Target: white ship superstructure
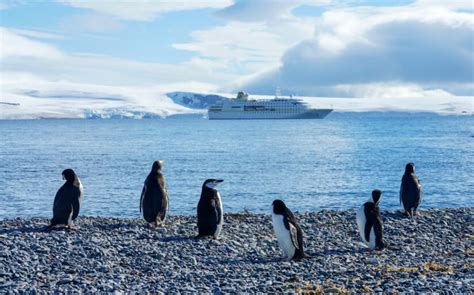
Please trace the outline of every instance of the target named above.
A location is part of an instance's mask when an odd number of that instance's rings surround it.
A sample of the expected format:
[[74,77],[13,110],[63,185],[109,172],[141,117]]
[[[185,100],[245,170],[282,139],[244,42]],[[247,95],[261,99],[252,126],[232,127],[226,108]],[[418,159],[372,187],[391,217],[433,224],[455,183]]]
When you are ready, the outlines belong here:
[[220,104],[210,106],[208,110],[208,119],[213,120],[238,119],[322,119],[328,115],[333,109],[315,109],[310,107],[307,103],[300,99],[288,98],[280,98],[277,96],[273,99],[261,99],[263,100],[248,99],[248,94],[239,91],[237,98],[224,101]]

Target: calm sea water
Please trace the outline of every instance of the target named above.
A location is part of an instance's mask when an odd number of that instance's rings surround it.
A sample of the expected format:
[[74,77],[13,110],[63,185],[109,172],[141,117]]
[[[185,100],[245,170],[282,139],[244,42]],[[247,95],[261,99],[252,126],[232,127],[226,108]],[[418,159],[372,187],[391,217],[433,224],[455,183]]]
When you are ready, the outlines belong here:
[[164,172],[169,187],[171,214],[194,214],[199,197],[202,183],[207,178],[221,178],[225,181],[220,187],[225,211],[237,211],[268,212],[273,199],[282,198],[293,211],[354,208],[360,206],[370,195],[372,189],[379,188],[384,191],[381,207],[386,208],[399,208],[398,191],[405,164],[413,160],[425,190],[423,207],[472,207],[474,203],[474,144],[472,116],[441,116],[429,114],[371,113],[350,114],[334,113],[322,120],[228,121],[210,121],[199,118],[186,118],[131,120],[49,120],[0,121],[0,219],[22,216],[36,216],[51,217],[51,208],[56,191],[63,183],[61,173],[63,169],[71,167],[78,173],[84,185],[85,197],[81,214],[130,217],[139,217],[139,199],[143,183],[155,159],[165,159]]

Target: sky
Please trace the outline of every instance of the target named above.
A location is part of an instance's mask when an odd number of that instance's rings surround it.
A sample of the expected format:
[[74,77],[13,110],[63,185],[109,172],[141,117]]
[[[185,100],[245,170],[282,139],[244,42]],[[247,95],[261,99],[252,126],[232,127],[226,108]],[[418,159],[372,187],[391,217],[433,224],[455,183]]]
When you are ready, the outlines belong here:
[[473,6],[471,1],[420,0],[416,1],[312,0],[198,0],[194,1],[108,0],[52,0],[48,1],[0,0],[0,101],[30,106],[29,113],[65,98],[82,106],[95,100],[99,107],[120,107],[112,101],[120,100],[153,112],[165,108],[169,111],[181,111],[162,94],[172,91],[234,93],[243,89],[251,94],[272,95],[278,86],[281,93],[312,97],[365,98],[376,104],[382,99],[410,99],[414,103],[432,98],[449,100],[463,99],[472,105],[474,90],[474,29]]

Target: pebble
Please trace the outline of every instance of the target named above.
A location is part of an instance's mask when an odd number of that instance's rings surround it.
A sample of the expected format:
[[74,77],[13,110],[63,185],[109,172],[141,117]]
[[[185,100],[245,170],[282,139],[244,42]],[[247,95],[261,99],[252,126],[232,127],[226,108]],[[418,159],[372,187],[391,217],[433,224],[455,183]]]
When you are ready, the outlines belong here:
[[384,231],[389,247],[382,251],[368,251],[361,242],[354,218],[355,210],[337,211],[304,212],[295,214],[304,232],[305,250],[309,257],[297,262],[284,260],[273,232],[270,215],[239,213],[226,214],[224,227],[218,240],[193,238],[196,234],[196,219],[192,216],[170,216],[165,227],[149,229],[143,220],[106,217],[78,217],[76,230],[55,229],[48,232],[42,230],[48,222],[46,218],[0,220],[0,293],[152,293],[211,293],[216,294],[239,293],[293,293],[330,291],[334,293],[395,293],[399,292],[418,293],[474,294],[472,265],[465,261],[473,240],[456,238],[474,234],[469,223],[474,215],[474,208],[446,209],[421,209],[421,215],[413,220],[403,217],[397,211],[383,211]]

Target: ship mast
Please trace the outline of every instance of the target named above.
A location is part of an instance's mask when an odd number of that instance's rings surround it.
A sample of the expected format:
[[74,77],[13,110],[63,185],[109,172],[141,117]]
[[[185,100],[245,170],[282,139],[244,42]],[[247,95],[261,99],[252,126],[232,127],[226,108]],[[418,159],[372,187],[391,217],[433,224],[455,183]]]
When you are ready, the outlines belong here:
[[281,96],[280,88],[281,87],[277,86],[275,92],[275,99],[276,99],[280,96]]

